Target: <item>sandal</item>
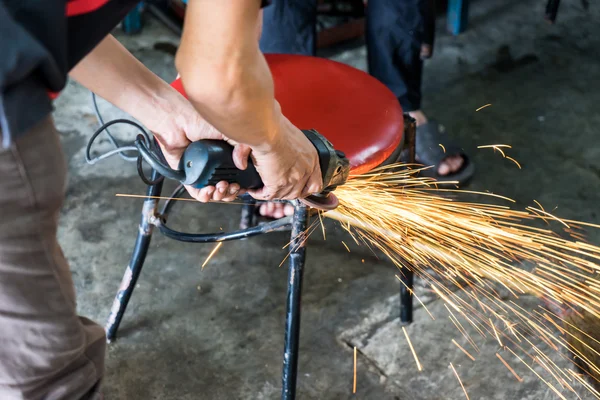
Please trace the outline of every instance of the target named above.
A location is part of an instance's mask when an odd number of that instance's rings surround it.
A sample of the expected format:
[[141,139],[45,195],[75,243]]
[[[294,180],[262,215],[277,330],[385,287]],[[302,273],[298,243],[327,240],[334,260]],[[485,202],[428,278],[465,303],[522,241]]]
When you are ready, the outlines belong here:
[[[463,150],[452,142],[441,126],[434,120],[428,120],[428,122],[417,127],[416,138],[416,162],[425,166],[435,166],[424,170],[420,174],[424,176],[433,178],[440,182],[457,181],[460,186],[465,185],[472,177],[475,171],[475,167]],[[443,176],[438,174],[437,170],[439,165],[448,155],[459,155],[464,159],[461,168],[457,171]],[[402,162],[408,162],[408,151],[404,149],[402,157]]]

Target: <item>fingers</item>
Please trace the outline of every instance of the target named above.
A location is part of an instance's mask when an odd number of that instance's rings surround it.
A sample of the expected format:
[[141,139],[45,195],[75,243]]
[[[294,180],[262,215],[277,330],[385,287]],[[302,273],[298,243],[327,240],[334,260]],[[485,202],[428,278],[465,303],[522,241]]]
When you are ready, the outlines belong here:
[[239,144],[234,147],[233,154],[233,159],[234,163],[238,169],[245,170],[248,164],[248,159],[250,155],[251,149],[249,146]]
[[199,190],[195,193],[196,195],[193,194],[188,188],[188,192],[197,200],[204,203],[208,203],[213,195],[215,190],[215,186],[208,186]]
[[263,200],[267,201],[276,200],[293,200],[305,197],[313,193],[317,193],[321,191],[322,181],[320,174],[320,170],[318,168],[307,178],[298,179],[291,183],[280,184],[276,185],[267,185],[261,189],[253,190],[249,190],[248,193],[257,200]]
[[272,195],[270,188],[265,186],[265,187],[258,189],[248,190],[247,193],[254,198],[258,200],[272,200],[276,197],[274,197],[274,191]]
[[316,194],[322,192],[323,188],[323,181],[320,169],[318,166],[313,172],[305,185],[300,198],[304,198],[312,194]]
[[216,189],[212,196],[212,201],[225,201],[229,202],[234,200],[238,195],[240,191],[240,187],[238,183],[229,184],[225,181],[221,181],[216,185]]
[[186,187],[191,196],[195,199],[203,203],[207,203],[211,201],[221,201],[230,202],[236,199],[240,195],[246,191],[240,189],[240,187],[238,183],[229,184],[223,181],[214,186],[208,186],[201,189],[195,189],[191,187]]

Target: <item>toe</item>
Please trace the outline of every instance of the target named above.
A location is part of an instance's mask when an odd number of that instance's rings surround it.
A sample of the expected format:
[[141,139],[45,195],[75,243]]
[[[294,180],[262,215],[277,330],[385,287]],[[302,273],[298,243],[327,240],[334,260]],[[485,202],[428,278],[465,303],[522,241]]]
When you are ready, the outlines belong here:
[[450,172],[450,166],[447,158],[445,160],[441,162],[438,168],[438,174],[441,176],[445,176],[449,174]]
[[452,157],[451,164],[451,169],[454,173],[459,171],[463,164],[463,160],[464,161],[462,157],[457,155],[457,156]]

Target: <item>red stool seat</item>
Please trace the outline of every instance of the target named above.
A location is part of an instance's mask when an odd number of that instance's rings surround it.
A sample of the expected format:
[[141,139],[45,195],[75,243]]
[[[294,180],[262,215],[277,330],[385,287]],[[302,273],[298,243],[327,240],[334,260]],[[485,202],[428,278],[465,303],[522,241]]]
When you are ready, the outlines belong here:
[[[283,113],[294,125],[301,129],[315,129],[323,135],[338,149],[344,152],[350,161],[353,174],[366,173],[386,160],[401,142],[404,128],[404,124],[402,108],[393,93],[383,84],[365,72],[341,63],[322,58],[296,55],[267,54],[266,58],[274,78],[275,88],[275,96],[281,105]],[[181,83],[178,78],[172,85],[184,95]]]

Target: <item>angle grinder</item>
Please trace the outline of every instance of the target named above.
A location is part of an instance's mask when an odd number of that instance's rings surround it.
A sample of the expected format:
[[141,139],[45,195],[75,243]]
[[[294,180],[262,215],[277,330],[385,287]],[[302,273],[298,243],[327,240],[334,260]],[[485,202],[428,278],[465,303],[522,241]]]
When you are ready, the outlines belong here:
[[[247,168],[243,170],[238,169],[233,162],[233,146],[222,140],[212,140],[206,139],[193,142],[187,147],[180,161],[178,171],[168,167],[165,161],[160,159],[138,138],[136,145],[142,157],[155,169],[162,175],[168,178],[177,180],[183,184],[199,189],[208,186],[213,186],[222,181],[239,184],[242,189],[259,189],[264,186],[261,178],[251,160],[249,158]],[[311,208],[322,210],[331,210],[336,208],[340,202],[332,192],[347,181],[350,170],[350,164],[344,153],[335,149],[329,141],[315,130],[303,130],[303,132],[317,150],[323,179],[323,191],[299,200]]]

